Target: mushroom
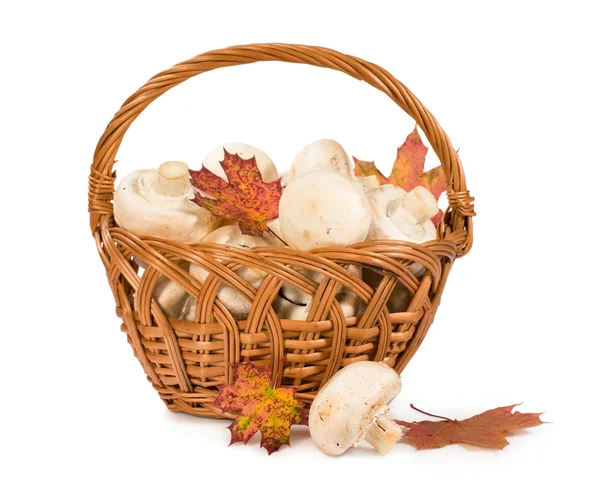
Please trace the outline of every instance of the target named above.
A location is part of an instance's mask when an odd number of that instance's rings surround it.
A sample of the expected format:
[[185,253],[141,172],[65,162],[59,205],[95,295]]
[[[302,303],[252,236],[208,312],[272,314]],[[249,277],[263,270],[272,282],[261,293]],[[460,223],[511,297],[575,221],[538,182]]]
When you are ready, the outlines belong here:
[[[296,320],[306,320],[311,307],[313,296],[297,288],[286,283],[281,288],[279,294],[274,303],[275,310],[280,318]],[[340,286],[336,294],[336,298],[339,303],[345,318],[353,317],[357,315],[363,303],[359,297],[355,293],[344,286]],[[307,277],[318,283],[322,280],[323,275],[311,270],[302,270],[301,273]],[[347,268],[351,273],[360,278],[362,277],[362,271],[358,266],[352,265]]]
[[[373,220],[368,235],[368,239],[390,239],[420,243],[436,239],[436,230],[430,219],[438,212],[438,203],[432,193],[422,186],[416,187],[408,193],[402,189],[391,185],[383,185],[367,192],[369,199],[373,216]],[[404,284],[398,282],[390,295],[386,305],[391,313],[406,311],[410,303],[412,296]],[[382,276],[369,269],[364,269],[364,281],[376,290],[378,286]],[[423,266],[414,262],[410,267],[411,272],[417,276],[422,275],[425,270]]]
[[[114,213],[117,224],[123,228],[138,235],[150,235],[181,242],[198,242],[219,225],[220,221],[207,210],[196,205],[189,199],[194,196],[189,181],[189,170],[185,162],[169,161],[162,164],[158,169],[136,171],[123,178],[116,189],[114,199]],[[168,317],[176,317],[181,305],[187,294],[182,288],[164,276],[159,276],[153,291],[153,296]],[[146,267],[145,263],[135,256],[134,258],[141,267]],[[183,262],[178,262],[177,266],[187,269]]]
[[333,140],[327,139],[322,139],[313,142],[306,146],[298,153],[293,162],[287,178],[287,185],[291,184],[295,179],[304,174],[318,170],[334,170],[350,178],[353,178],[352,164],[348,155],[339,143]]
[[[249,249],[269,245],[262,237],[244,235],[237,224],[222,227],[207,235],[203,241]],[[217,296],[235,319],[244,319],[251,309],[251,302],[243,295],[224,283],[219,289]],[[244,266],[236,270],[237,274],[255,288],[258,288],[266,276],[264,271],[259,270]],[[194,321],[196,302],[195,298],[189,295],[182,308],[182,317],[188,321]],[[209,277],[209,271],[193,263],[190,266],[190,274],[202,283]]]
[[267,182],[272,182],[278,179],[279,177],[276,167],[270,157],[260,150],[250,145],[243,143],[227,143],[216,148],[206,156],[201,166],[206,168],[214,174],[226,181],[229,181],[220,163],[225,159],[224,150],[231,154],[237,154],[244,159],[248,159],[255,157],[257,166],[261,174],[263,181]]
[[347,366],[335,374],[320,390],[313,401],[309,414],[309,428],[312,439],[321,451],[332,456],[340,455],[351,447],[355,447],[363,438],[384,456],[394,445],[402,435],[402,429],[387,414],[389,404],[401,390],[401,380],[397,373],[386,364],[370,361],[360,361]]
[[317,170],[299,176],[289,183],[282,196],[279,205],[279,219],[284,241],[292,247],[301,250],[330,246],[344,246],[359,242],[366,238],[371,221],[371,212],[368,200],[361,186],[343,174],[327,170]]
[[189,169],[184,162],[169,161],[162,164],[158,170],[141,170],[132,173],[123,178],[115,190],[114,201],[114,217],[119,226],[137,235],[150,235],[181,242],[198,242],[217,227],[221,221],[206,210],[189,200],[194,196],[189,181]]
[[390,239],[420,243],[436,239],[436,230],[430,219],[438,212],[437,202],[432,194],[422,186],[417,187],[407,194],[403,189],[387,184],[367,191],[373,218],[368,234],[368,239]]

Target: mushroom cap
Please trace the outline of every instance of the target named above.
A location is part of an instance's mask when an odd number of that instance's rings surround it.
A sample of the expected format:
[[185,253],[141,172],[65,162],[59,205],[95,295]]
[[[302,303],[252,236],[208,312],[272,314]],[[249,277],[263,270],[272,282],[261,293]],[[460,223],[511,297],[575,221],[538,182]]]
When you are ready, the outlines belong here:
[[283,238],[291,247],[302,250],[328,246],[345,246],[362,241],[366,238],[371,221],[371,213],[368,200],[360,185],[342,174],[330,171],[315,171],[298,176],[284,191],[279,204],[279,218]]
[[301,175],[318,170],[331,170],[336,171],[353,179],[353,170],[351,160],[343,148],[338,142],[328,139],[322,139],[313,142],[304,147],[297,155],[293,162],[287,178],[288,185]]
[[[251,248],[264,246],[268,246],[268,243],[260,237],[247,235],[243,234],[237,224],[222,227],[207,235],[203,241],[227,245],[242,248]],[[237,291],[224,283],[219,289],[217,296],[233,316],[237,319],[243,318],[249,313],[251,306],[251,302],[247,298]],[[253,287],[258,288],[266,276],[265,272],[245,266],[236,270],[236,274],[249,283]],[[190,264],[190,274],[199,281],[203,283],[209,275],[209,271],[195,264]],[[195,300],[193,304],[187,305],[185,309],[189,312],[187,317],[188,321],[193,321],[193,317],[195,309]]]
[[376,418],[387,411],[389,402],[401,391],[401,380],[397,373],[386,364],[370,361],[360,361],[347,366],[334,375],[320,390],[312,403],[309,415],[309,426],[311,437],[319,449],[329,455],[339,455],[355,444],[365,436],[366,429],[373,423]]
[[368,234],[368,239],[390,239],[418,243],[422,243],[436,238],[435,226],[429,219],[420,225],[404,206],[408,194],[404,190],[389,184],[387,184],[367,191],[373,219]]
[[202,167],[206,168],[214,174],[226,181],[228,180],[221,164],[224,159],[224,149],[231,154],[237,154],[244,159],[249,159],[254,156],[256,160],[257,166],[261,174],[263,181],[268,182],[276,181],[279,177],[276,167],[270,157],[260,150],[248,144],[237,142],[226,143],[217,147],[207,155],[202,163]]
[[117,224],[121,227],[137,235],[150,235],[186,243],[199,241],[219,225],[220,219],[214,216],[207,210],[189,200],[192,195],[187,194],[176,196],[161,195],[155,191],[155,184],[158,177],[157,169],[136,171],[124,177],[116,188],[114,198],[114,213]]

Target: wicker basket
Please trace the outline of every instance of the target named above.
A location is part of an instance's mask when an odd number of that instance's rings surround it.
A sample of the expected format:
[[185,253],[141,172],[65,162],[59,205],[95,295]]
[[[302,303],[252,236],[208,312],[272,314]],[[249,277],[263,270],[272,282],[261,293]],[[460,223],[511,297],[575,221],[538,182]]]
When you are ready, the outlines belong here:
[[[411,92],[384,69],[357,58],[324,48],[298,45],[265,44],[233,47],[202,54],[155,76],[124,103],[104,132],[95,151],[89,183],[89,208],[91,229],[116,302],[116,311],[128,340],[154,388],[171,410],[207,417],[227,417],[212,406],[218,386],[232,381],[230,363],[251,361],[258,365],[270,365],[274,384],[295,386],[299,398],[309,405],[320,387],[343,366],[359,360],[384,361],[400,373],[419,347],[433,319],[454,259],[469,252],[472,242],[473,201],[469,195],[459,157],[435,119]],[[306,64],[338,70],[380,89],[413,118],[424,133],[441,162],[449,183],[448,198],[449,205],[437,230],[438,239],[421,245],[394,241],[363,242],[346,248],[325,248],[307,252],[275,247],[247,250],[207,243],[182,244],[154,237],[138,237],[116,226],[113,217],[112,200],[116,175],[113,170],[116,154],[128,127],[147,106],[162,94],[193,76],[222,67],[253,63],[259,61],[281,61]],[[150,294],[160,274],[176,282],[197,299],[196,322],[168,319]],[[284,282],[315,296],[307,321],[280,320],[271,306]],[[215,295],[224,282],[253,301],[248,320],[236,321]],[[334,295],[341,284],[353,291],[365,302],[359,318],[345,318]],[[385,303],[397,283],[403,284],[412,296],[407,312],[389,313]],[[246,265],[265,271],[268,275],[257,291],[234,272]],[[374,289],[346,269],[351,264],[372,269],[382,275],[379,286]],[[176,264],[181,260],[197,264],[211,271],[208,279],[201,285]],[[299,268],[321,272],[325,278],[318,284],[299,273]],[[408,267],[414,262],[421,264],[426,272],[417,278]],[[148,266],[140,276],[134,256],[143,260]]]

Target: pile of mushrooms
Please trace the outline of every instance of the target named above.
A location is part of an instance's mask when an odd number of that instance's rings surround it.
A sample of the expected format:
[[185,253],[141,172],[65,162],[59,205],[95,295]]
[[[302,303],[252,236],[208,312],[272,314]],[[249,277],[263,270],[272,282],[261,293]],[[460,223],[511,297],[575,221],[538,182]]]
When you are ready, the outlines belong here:
[[[157,170],[141,170],[127,175],[116,188],[114,203],[115,219],[119,226],[137,235],[151,235],[185,243],[205,241],[244,248],[268,246],[289,246],[300,251],[331,246],[342,247],[365,240],[390,239],[421,243],[435,239],[436,231],[431,219],[438,211],[437,200],[426,188],[418,187],[409,192],[391,185],[378,186],[375,176],[355,178],[351,159],[338,142],[323,138],[306,146],[296,156],[288,172],[280,174],[270,157],[255,147],[242,143],[227,143],[216,148],[206,156],[201,165],[227,181],[221,163],[225,150],[247,159],[254,157],[264,182],[271,182],[280,178],[284,189],[279,205],[279,217],[267,224],[273,232],[260,237],[244,235],[236,223],[224,222],[190,200],[193,196],[186,163],[172,161],[163,163]],[[168,317],[194,321],[195,299],[177,285],[161,275],[152,293]],[[311,307],[312,295],[285,283],[273,304],[280,318],[301,320],[306,318]],[[251,305],[250,301],[227,285],[222,285],[216,295],[236,319],[246,318]],[[340,286],[336,297],[345,315],[349,317],[359,315],[362,303],[352,291]],[[388,302],[389,311],[401,311],[407,307],[410,296],[402,285],[397,285]],[[259,288],[266,274],[262,271],[242,266],[236,273],[255,288]],[[381,278],[370,269],[352,266],[349,271],[375,288]],[[204,282],[210,272],[196,265],[181,261],[176,264],[200,282]],[[324,277],[316,271],[299,270],[318,284]],[[423,272],[423,267],[413,263],[412,272],[418,275]]]

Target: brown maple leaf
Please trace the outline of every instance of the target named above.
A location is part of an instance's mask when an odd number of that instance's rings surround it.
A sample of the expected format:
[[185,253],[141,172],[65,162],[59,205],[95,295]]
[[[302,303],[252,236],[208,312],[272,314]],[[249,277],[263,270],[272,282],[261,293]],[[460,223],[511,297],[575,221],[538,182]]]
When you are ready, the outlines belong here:
[[[359,160],[354,157],[355,165],[355,175],[361,177],[376,175],[379,185],[390,184],[400,187],[408,192],[418,186],[426,187],[438,200],[447,187],[447,182],[441,165],[424,173],[425,159],[428,149],[422,142],[416,126],[414,130],[408,135],[405,141],[397,151],[397,156],[389,177],[385,177],[377,168],[373,162]],[[442,216],[441,210],[432,219],[434,226],[438,224]]]
[[246,234],[257,235],[270,231],[266,223],[278,217],[278,207],[282,192],[282,187],[279,179],[273,182],[265,183],[262,178],[254,157],[246,160],[236,154],[232,154],[224,150],[224,160],[220,163],[227,177],[228,182],[214,174],[203,166],[199,171],[190,170],[191,185],[211,197],[206,197],[195,191],[193,202],[210,211],[213,215],[239,223],[241,231]]
[[461,421],[433,415],[418,409],[411,404],[411,408],[427,415],[443,419],[438,421],[428,421],[415,422],[395,421],[400,425],[408,428],[402,439],[418,449],[429,449],[438,448],[457,443],[463,443],[483,447],[501,449],[509,444],[505,437],[510,431],[537,426],[545,423],[539,419],[541,413],[529,413],[511,412],[517,405],[495,408]]
[[277,450],[283,445],[289,445],[290,429],[293,424],[308,425],[308,416],[302,403],[295,399],[295,389],[288,387],[273,388],[271,384],[271,372],[268,366],[263,369],[258,369],[253,363],[239,363],[232,364],[234,383],[219,387],[219,394],[213,403],[216,407],[226,412],[241,412],[228,428],[232,435],[230,445],[242,441],[245,445],[251,437],[259,431],[262,433],[261,446],[267,449],[269,454]]

